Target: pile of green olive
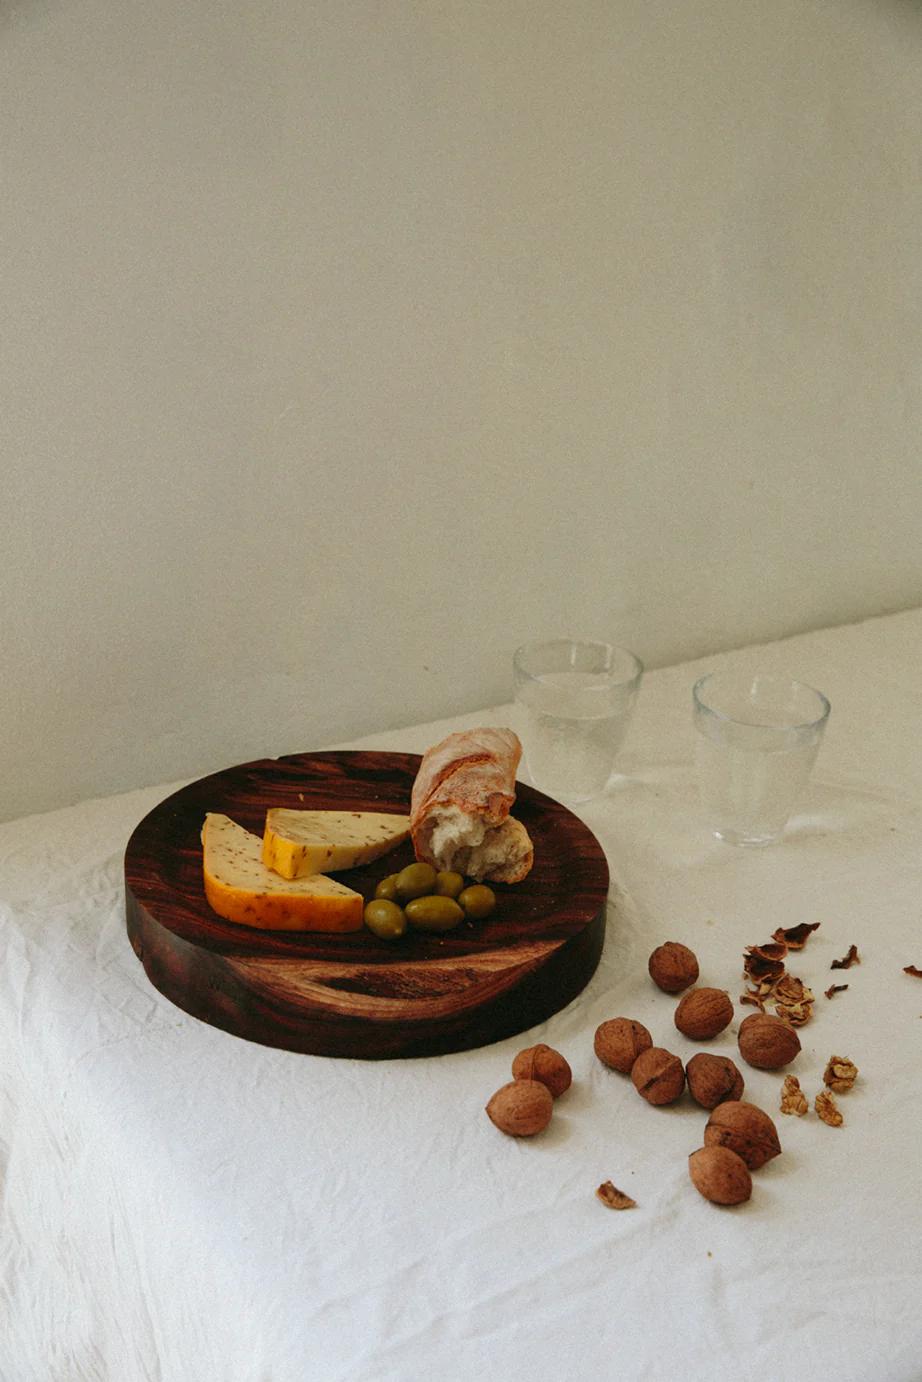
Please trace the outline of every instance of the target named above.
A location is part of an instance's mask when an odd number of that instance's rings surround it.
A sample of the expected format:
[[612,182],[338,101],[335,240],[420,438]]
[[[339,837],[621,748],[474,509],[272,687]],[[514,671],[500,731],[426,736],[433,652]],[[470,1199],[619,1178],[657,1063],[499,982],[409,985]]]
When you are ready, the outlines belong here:
[[497,901],[492,889],[482,884],[471,884],[459,873],[451,871],[438,871],[429,863],[417,862],[381,880],[377,886],[374,899],[365,905],[364,922],[377,937],[388,940],[400,938],[408,928],[429,932],[447,932],[459,925],[464,919],[482,920],[493,912]]

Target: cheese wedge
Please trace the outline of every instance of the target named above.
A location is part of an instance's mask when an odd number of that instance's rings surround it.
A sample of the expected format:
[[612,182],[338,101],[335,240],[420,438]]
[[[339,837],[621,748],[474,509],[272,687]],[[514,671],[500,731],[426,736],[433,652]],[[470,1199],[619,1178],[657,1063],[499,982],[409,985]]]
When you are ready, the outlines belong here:
[[267,812],[262,852],[262,863],[286,879],[295,879],[313,874],[351,869],[371,862],[393,849],[409,835],[410,823],[408,815],[351,811],[317,811],[274,808]]
[[318,874],[290,881],[269,870],[261,860],[262,843],[259,837],[248,832],[224,815],[209,812],[206,817],[202,834],[205,896],[213,910],[225,919],[255,928],[335,932],[358,930],[363,926],[364,901],[362,895],[334,880]]

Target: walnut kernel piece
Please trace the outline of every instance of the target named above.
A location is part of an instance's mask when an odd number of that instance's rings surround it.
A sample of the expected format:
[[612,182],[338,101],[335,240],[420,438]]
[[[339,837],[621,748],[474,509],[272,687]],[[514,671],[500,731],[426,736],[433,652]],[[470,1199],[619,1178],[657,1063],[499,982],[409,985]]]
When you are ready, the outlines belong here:
[[689,948],[678,942],[668,941],[656,948],[649,957],[648,971],[655,984],[663,991],[671,994],[680,992],[695,983],[699,976],[699,964],[696,956]]
[[833,1095],[827,1091],[822,1091],[815,1096],[815,1109],[818,1116],[823,1122],[830,1126],[837,1127],[842,1126],[844,1119],[835,1102]]
[[780,1107],[780,1111],[785,1114],[801,1117],[806,1115],[808,1111],[808,1104],[805,1096],[802,1091],[797,1077],[793,1075],[786,1075],[782,1086]]
[[646,1027],[638,1021],[622,1017],[617,1017],[604,1022],[597,1028],[594,1038],[594,1051],[599,1060],[610,1068],[629,1075],[635,1061],[641,1052],[652,1047],[652,1038]]
[[486,1107],[487,1116],[503,1132],[515,1137],[532,1136],[542,1131],[549,1124],[552,1114],[554,1100],[547,1086],[538,1081],[521,1079],[510,1082],[500,1088],[491,1098]]
[[567,1090],[572,1082],[572,1073],[569,1064],[561,1054],[544,1043],[525,1049],[516,1055],[512,1064],[513,1080],[536,1080],[545,1085],[555,1099]]
[[622,1210],[636,1207],[636,1202],[614,1186],[611,1180],[607,1180],[597,1188],[596,1195],[607,1207],[617,1210]]
[[852,944],[847,953],[841,960],[834,960],[829,967],[833,970],[850,968],[855,963],[861,963],[856,944]]
[[824,1084],[830,1089],[837,1093],[843,1093],[849,1091],[853,1086],[858,1074],[858,1069],[851,1060],[833,1055],[828,1061],[823,1077]]

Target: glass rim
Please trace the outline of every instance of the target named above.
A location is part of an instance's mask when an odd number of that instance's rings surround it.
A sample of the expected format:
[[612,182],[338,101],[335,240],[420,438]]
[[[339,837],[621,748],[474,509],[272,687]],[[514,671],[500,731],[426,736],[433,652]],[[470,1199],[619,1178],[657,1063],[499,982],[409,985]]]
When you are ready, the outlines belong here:
[[[627,659],[631,667],[630,673],[622,677],[604,671],[599,674],[607,677],[607,685],[630,686],[639,683],[645,670],[644,663],[634,652],[624,646],[597,639],[583,639],[566,636],[532,640],[518,646],[513,653],[513,666],[516,673],[533,682],[541,682],[548,672],[537,673],[522,665],[522,658],[540,649],[566,645],[575,648],[604,649],[609,658],[615,653]],[[583,688],[587,691],[606,690],[605,686]]]
[[754,729],[795,731],[821,728],[828,719],[831,711],[831,704],[826,695],[811,685],[784,674],[769,673],[755,674],[754,680],[758,678],[809,693],[817,698],[821,707],[820,714],[810,719],[793,721],[782,724],[740,719],[736,716],[721,711],[706,703],[702,698],[701,693],[705,685],[724,674],[719,671],[713,671],[702,676],[694,683],[692,691],[694,705],[703,713],[725,724],[741,725]]

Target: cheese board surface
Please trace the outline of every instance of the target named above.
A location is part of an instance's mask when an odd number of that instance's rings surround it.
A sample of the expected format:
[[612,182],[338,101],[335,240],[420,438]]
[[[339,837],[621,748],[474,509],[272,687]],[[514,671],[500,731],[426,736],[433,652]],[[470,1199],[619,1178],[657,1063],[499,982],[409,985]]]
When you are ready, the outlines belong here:
[[[597,967],[603,946],[609,871],[602,847],[582,821],[555,800],[519,783],[513,813],[525,825],[535,845],[535,867],[516,885],[494,885],[498,903],[494,915],[443,934],[409,932],[397,941],[380,940],[367,929],[343,933],[258,930],[221,919],[207,904],[203,887],[201,831],[206,812],[221,812],[260,836],[268,808],[406,813],[420,756],[400,753],[332,751],[256,761],[229,768],[185,786],[154,808],[134,829],[125,854],[126,920],[129,939],[151,982],[177,1006],[207,1023],[249,1040],[304,1053],[370,1059],[432,1055],[478,1047],[518,1033],[554,1014],[581,991]],[[414,860],[409,839],[373,863],[333,875],[371,900],[377,881]]]

